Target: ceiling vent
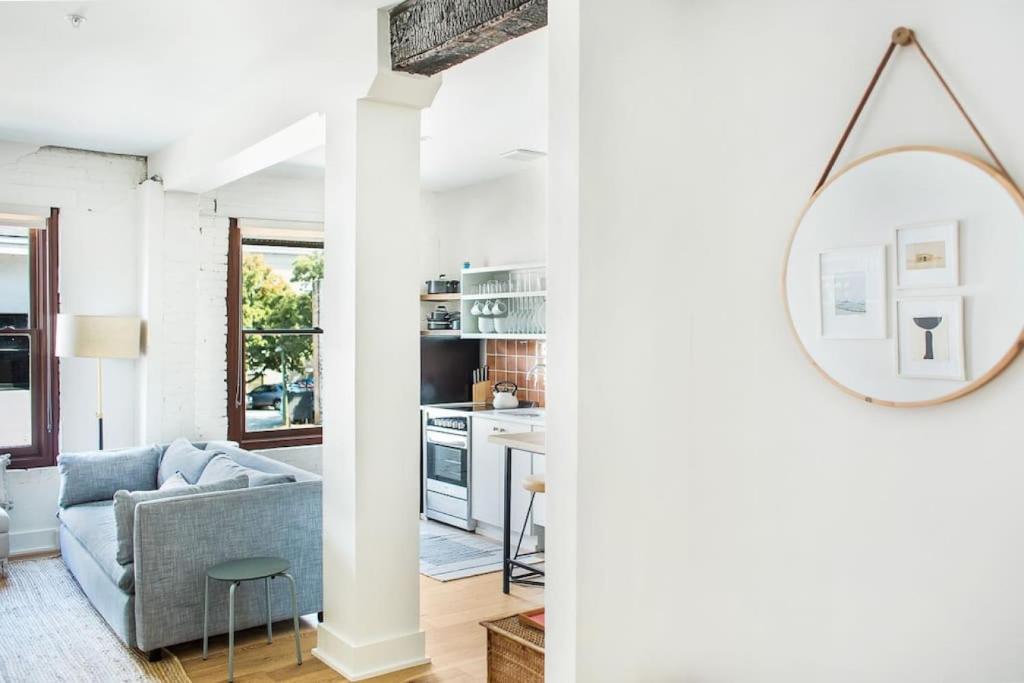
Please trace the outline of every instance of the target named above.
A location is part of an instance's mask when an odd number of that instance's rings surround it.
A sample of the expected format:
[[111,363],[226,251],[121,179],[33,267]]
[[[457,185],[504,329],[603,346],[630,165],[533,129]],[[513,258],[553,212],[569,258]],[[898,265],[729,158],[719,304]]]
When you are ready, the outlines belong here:
[[521,162],[530,162],[541,158],[546,157],[546,152],[528,149],[518,148],[501,153],[500,157],[506,160]]

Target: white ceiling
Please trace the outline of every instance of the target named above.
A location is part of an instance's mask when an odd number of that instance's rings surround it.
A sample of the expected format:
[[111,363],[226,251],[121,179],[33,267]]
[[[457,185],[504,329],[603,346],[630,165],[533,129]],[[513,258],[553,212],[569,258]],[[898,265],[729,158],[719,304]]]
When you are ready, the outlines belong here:
[[[0,2],[0,140],[65,146],[119,153],[148,155],[195,130],[218,111],[219,95],[278,55],[308,48],[311,42],[329,41],[338,0],[177,0],[173,2],[106,0],[99,2]],[[445,189],[522,170],[522,162],[504,161],[499,153],[520,147],[547,150],[547,32],[543,30],[507,43],[448,71],[433,107],[424,113],[423,174],[429,189]],[[316,151],[273,170],[290,175],[314,175],[324,162]],[[88,18],[82,27],[74,30],[64,17],[79,12]]]
[[[100,2],[0,2],[0,139],[135,154],[150,154],[195,129],[216,106],[218,94],[260,62],[307,37],[320,11],[328,12],[331,0],[304,0],[300,4],[274,0],[176,0],[172,2],[107,0]],[[88,18],[81,28],[73,29],[64,17],[76,11]]]
[[[547,66],[547,29],[542,29],[504,44],[443,72],[443,83],[431,108],[424,111],[422,122],[421,168],[424,187],[429,190],[442,191],[518,172],[531,162],[512,161],[501,158],[503,152],[522,148],[547,152],[548,87]],[[318,149],[274,167],[270,172],[290,177],[308,176],[324,166],[324,150]]]

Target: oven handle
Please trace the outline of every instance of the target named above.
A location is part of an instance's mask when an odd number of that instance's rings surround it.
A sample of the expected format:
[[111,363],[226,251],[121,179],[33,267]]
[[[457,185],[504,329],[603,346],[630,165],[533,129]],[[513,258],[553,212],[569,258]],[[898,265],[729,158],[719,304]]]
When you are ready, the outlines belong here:
[[468,441],[467,437],[428,430],[426,432],[426,441],[429,443],[458,448],[465,450],[468,446]]

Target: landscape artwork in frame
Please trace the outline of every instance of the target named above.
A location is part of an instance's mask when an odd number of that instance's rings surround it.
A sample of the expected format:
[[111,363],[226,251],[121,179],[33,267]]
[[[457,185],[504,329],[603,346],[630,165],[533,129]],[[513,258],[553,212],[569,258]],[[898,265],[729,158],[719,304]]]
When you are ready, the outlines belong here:
[[905,298],[897,300],[897,355],[898,375],[904,378],[958,380],[966,380],[963,320],[963,298],[959,296],[936,298]]
[[823,339],[884,339],[887,335],[886,278],[885,258],[886,250],[884,245],[833,249],[819,253],[820,333]]
[[955,287],[959,285],[959,225],[957,221],[940,222],[902,226],[896,229],[897,273],[897,289],[941,287]]

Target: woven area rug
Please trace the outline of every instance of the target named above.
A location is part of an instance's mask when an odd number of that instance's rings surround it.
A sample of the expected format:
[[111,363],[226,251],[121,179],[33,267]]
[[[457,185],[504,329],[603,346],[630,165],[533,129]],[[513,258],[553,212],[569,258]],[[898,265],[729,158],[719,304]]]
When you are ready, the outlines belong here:
[[[431,578],[445,582],[493,572],[501,571],[502,545],[484,536],[467,532],[430,521],[420,520],[420,573]],[[520,560],[531,564],[543,562],[543,555],[521,557]]]
[[51,681],[82,683],[135,682],[190,683],[178,658],[165,649],[161,662],[151,663],[142,655],[122,643],[93,608],[59,557],[10,562],[6,579],[0,578],[0,681],[20,682]]

